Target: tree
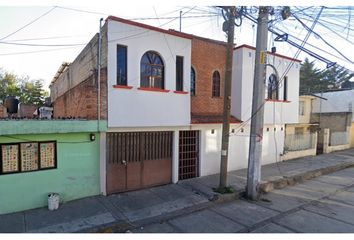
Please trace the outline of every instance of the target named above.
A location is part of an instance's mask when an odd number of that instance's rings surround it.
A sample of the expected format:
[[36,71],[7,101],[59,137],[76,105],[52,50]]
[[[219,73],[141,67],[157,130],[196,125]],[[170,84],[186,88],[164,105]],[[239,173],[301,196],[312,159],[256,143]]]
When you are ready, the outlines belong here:
[[11,73],[5,72],[1,69],[0,70],[0,100],[3,101],[6,97],[11,95],[14,96],[19,96],[19,89],[17,85],[17,76]]
[[23,81],[20,85],[20,92],[21,92],[19,101],[25,104],[31,104],[39,106],[44,104],[45,96],[45,92],[43,88],[43,81],[41,80],[26,80],[28,81]]
[[320,92],[323,90],[327,89],[327,83],[323,81],[322,80],[322,75],[321,71],[314,66],[314,62],[309,62],[308,58],[307,57],[302,65],[301,63],[300,74],[300,95],[304,94]]
[[14,96],[19,99],[20,103],[29,104],[34,104],[32,105],[40,106],[44,104],[44,99],[48,94],[43,88],[43,80],[32,80],[28,77],[23,77],[21,78],[16,75],[12,73],[7,72],[1,69],[0,70],[0,100],[4,101],[7,96]]
[[337,65],[331,67],[322,71],[314,67],[314,62],[309,62],[308,58],[306,58],[300,69],[300,94],[317,93],[330,89],[348,88],[352,88],[354,84],[349,80],[354,77],[354,73],[349,73],[349,71]]
[[353,78],[354,74],[353,73],[349,73],[348,70],[344,69],[343,67],[339,67],[336,65],[333,66],[333,67],[326,69],[323,73],[323,80],[327,82],[329,84],[327,85],[332,85],[332,88],[340,88],[343,82],[349,82],[350,79]]

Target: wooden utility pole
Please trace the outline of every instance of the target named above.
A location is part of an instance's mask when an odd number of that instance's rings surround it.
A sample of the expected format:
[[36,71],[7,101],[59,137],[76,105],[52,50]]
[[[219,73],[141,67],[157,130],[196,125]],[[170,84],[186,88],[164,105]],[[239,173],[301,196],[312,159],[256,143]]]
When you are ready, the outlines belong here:
[[229,137],[230,121],[231,99],[231,94],[232,72],[233,49],[234,47],[234,32],[236,12],[236,6],[230,6],[228,7],[222,7],[226,12],[227,19],[224,24],[223,29],[227,34],[227,44],[226,67],[224,85],[224,98],[223,115],[222,138],[221,156],[220,173],[220,179],[219,188],[221,189],[226,187],[227,183],[227,169],[228,159]]
[[265,91],[266,69],[267,37],[268,39],[268,7],[262,6],[259,9],[259,14],[258,19],[256,49],[253,88],[252,110],[251,121],[249,156],[248,164],[247,185],[246,193],[248,198],[253,200],[257,200],[259,195],[258,189],[261,178],[261,169],[262,147],[263,128],[264,116],[264,107]]

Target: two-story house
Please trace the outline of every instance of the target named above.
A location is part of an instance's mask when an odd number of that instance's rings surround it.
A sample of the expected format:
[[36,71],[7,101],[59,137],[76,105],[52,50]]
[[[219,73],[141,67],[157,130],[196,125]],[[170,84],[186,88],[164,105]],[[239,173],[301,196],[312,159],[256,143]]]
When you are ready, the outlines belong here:
[[[100,111],[99,123],[108,125],[108,132],[101,132],[101,190],[102,194],[126,191],[164,184],[190,178],[218,173],[220,168],[222,122],[226,49],[226,43],[179,32],[172,30],[167,30],[115,17],[109,16],[102,30],[101,78],[99,84],[97,80],[97,52],[98,35],[96,35],[72,63],[62,65],[50,86],[55,117],[70,117],[96,119]],[[284,148],[284,124],[297,122],[299,75],[299,61],[273,53],[268,59],[278,70],[278,75],[286,75],[284,82],[274,79],[271,69],[266,68],[272,88],[265,93],[265,125],[263,135],[263,164],[275,162]],[[232,100],[228,170],[247,168],[248,158],[249,133],[254,64],[254,48],[244,45],[234,49]]]
[[107,133],[101,133],[101,193],[113,193],[169,183],[177,180],[177,167],[172,165],[177,162],[178,154],[178,130],[185,128],[190,125],[190,96],[189,92],[191,57],[191,37],[181,33],[170,31],[115,17],[109,16],[102,28],[101,63],[101,79],[99,88],[97,81],[97,63],[98,35],[96,35],[79,55],[72,64],[64,64],[59,70],[50,87],[55,117],[77,117],[91,119],[97,118],[97,113],[100,109],[100,118],[108,127]]
[[[300,60],[295,59],[275,53],[267,52],[267,60],[265,90],[264,101],[262,106],[264,109],[264,123],[263,132],[257,134],[262,140],[262,157],[261,164],[273,163],[281,160],[280,157],[284,150],[285,124],[298,123],[299,84],[299,80]],[[247,45],[242,45],[234,48],[233,63],[232,103],[231,110],[232,114],[243,122],[242,126],[245,132],[249,134],[251,119],[253,87],[255,56],[255,48]],[[248,150],[249,138],[247,138],[246,147]],[[246,159],[248,158],[248,152]]]

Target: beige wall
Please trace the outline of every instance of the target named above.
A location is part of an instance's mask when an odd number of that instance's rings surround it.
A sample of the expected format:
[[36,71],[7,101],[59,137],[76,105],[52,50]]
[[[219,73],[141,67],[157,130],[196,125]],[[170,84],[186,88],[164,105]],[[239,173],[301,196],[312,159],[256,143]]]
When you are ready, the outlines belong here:
[[350,147],[354,147],[354,122],[351,123],[350,138]]
[[[61,96],[68,91],[78,85],[92,76],[96,72],[97,66],[98,32],[90,41],[72,63],[66,68],[64,72],[59,75],[58,79],[52,82],[50,86],[49,85],[50,91],[51,101],[54,102],[57,98]],[[107,68],[107,28],[105,24],[102,29],[102,47],[101,68]]]
[[314,97],[310,96],[299,96],[299,104],[300,106],[300,102],[304,102],[304,115],[300,115],[300,112],[299,115],[299,123],[310,123],[310,120],[312,108],[312,99],[314,99]]
[[291,134],[295,134],[295,129],[298,128],[302,128],[303,134],[306,134],[311,132],[311,126],[312,126],[314,125],[306,124],[287,124],[285,129],[285,133],[291,135]]

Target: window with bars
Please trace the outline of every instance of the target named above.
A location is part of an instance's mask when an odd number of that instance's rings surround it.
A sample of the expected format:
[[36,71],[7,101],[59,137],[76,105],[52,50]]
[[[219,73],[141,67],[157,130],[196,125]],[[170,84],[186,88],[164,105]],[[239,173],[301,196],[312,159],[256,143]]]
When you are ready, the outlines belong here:
[[152,51],[148,51],[142,56],[141,61],[140,67],[142,68],[140,69],[141,75],[141,87],[155,88],[164,89],[164,64],[160,55],[156,52]]
[[220,97],[220,73],[218,71],[214,71],[212,78],[212,97]]

